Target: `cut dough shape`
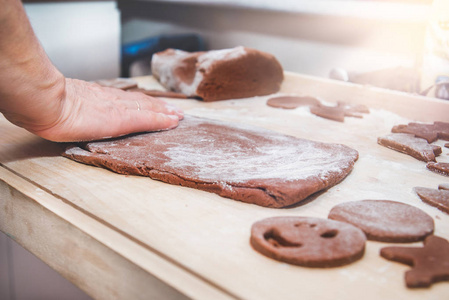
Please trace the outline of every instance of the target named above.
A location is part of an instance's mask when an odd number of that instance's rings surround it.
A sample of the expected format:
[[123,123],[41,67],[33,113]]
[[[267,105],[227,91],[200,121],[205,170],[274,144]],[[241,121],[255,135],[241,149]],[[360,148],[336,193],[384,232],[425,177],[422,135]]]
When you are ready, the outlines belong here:
[[110,79],[98,80],[94,82],[102,86],[116,88],[124,90],[127,90],[133,88],[137,88],[138,84],[135,80],[128,78],[113,78],[115,79]]
[[449,140],[449,122],[434,122],[434,125],[436,129],[438,132],[438,138],[444,140]]
[[345,112],[343,109],[337,106],[334,107],[330,106],[323,105],[320,105],[316,106],[310,107],[310,111],[311,113],[323,118],[340,122],[344,122]]
[[151,62],[152,74],[163,86],[169,90],[182,93],[189,97],[198,97],[206,101],[212,101],[252,97],[266,95],[278,92],[283,80],[283,70],[280,64],[273,55],[258,50],[242,47],[231,48],[233,49],[213,50],[206,52],[196,52],[190,53],[179,50],[170,49],[154,54]]
[[426,164],[427,169],[428,169],[434,172],[444,175],[449,176],[449,163],[439,162],[430,162]]
[[445,142],[444,147],[449,148],[449,143],[446,143]]
[[77,147],[68,148],[63,155],[79,162],[107,168],[118,173],[141,175],[173,184],[186,186],[215,193],[233,199],[268,207],[284,207],[300,202],[312,194],[337,184],[351,171],[358,156],[358,152],[344,145],[322,143],[293,137],[251,126],[233,124],[189,116],[185,116],[176,129],[165,131],[142,134],[104,141],[86,143]]
[[279,96],[268,99],[267,104],[269,106],[277,108],[292,109],[294,109],[301,106],[312,106],[320,104],[320,101],[314,97],[308,96]]
[[170,91],[150,90],[145,89],[141,88],[131,88],[126,91],[136,92],[140,92],[153,97],[157,97],[174,98],[185,99],[188,97],[187,96],[181,93],[172,92]]
[[430,143],[431,143],[439,139],[449,140],[449,123],[445,122],[434,122],[433,124],[415,123],[410,123],[407,125],[398,125],[393,127],[392,130],[393,133],[406,133],[415,135],[417,137],[425,139]]
[[435,128],[433,124],[410,123],[407,125],[397,125],[393,127],[391,131],[394,133],[405,133],[414,135],[416,137],[424,139],[429,143],[431,143],[437,140],[438,138],[438,134],[435,130]]
[[343,122],[345,117],[353,117],[362,118],[364,113],[369,113],[369,109],[364,105],[355,105],[349,104],[342,102],[338,102],[336,106],[328,106],[321,104],[315,105],[310,108],[311,113],[321,117],[336,121]]
[[405,273],[405,279],[407,287],[412,288],[430,287],[434,283],[449,280],[449,242],[441,237],[431,235],[426,238],[424,242],[424,247],[386,247],[381,249],[380,255],[386,259],[412,266],[413,268]]
[[414,242],[422,240],[427,236],[433,233],[434,229],[434,221],[430,216],[421,210],[413,206],[403,203],[386,200],[364,200],[342,203],[332,208],[327,218],[348,223],[360,228],[366,235],[368,240],[372,240],[386,242],[394,242],[401,243]]
[[439,189],[433,189],[421,187],[415,187],[414,189],[423,202],[435,207],[444,212],[449,214],[449,190]]
[[435,161],[435,157],[442,153],[441,147],[434,145],[428,144],[426,140],[421,138],[416,138],[413,134],[399,133],[393,133],[386,136],[378,138],[378,143],[383,146],[409,155],[419,160],[427,162]]
[[349,104],[341,101],[337,101],[337,106],[341,108],[345,111],[348,116],[350,116],[350,114],[369,114],[369,109],[366,105],[360,104]]
[[366,238],[363,232],[355,226],[345,223],[336,221],[317,218],[305,217],[273,217],[256,222],[252,225],[250,243],[254,249],[264,255],[279,261],[300,266],[322,268],[342,266],[353,262],[361,258],[364,253]]

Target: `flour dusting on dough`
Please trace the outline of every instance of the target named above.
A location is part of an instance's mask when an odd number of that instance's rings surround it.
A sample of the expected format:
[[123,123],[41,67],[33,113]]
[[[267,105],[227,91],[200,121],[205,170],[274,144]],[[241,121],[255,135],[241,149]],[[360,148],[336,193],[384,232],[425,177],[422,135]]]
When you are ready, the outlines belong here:
[[[284,135],[276,134],[264,129],[234,124],[233,142],[224,144],[220,142],[220,133],[213,135],[208,139],[200,138],[204,135],[191,135],[183,137],[182,143],[171,146],[164,154],[169,158],[165,165],[169,167],[189,170],[190,175],[194,176],[201,180],[226,181],[236,183],[257,179],[269,179],[274,178],[289,181],[305,179],[318,175],[322,180],[326,180],[331,173],[337,173],[349,167],[353,162],[353,156],[348,156],[343,149],[348,147],[333,144],[332,147],[311,141],[299,139]],[[194,123],[190,118],[188,125],[195,128],[194,130],[201,130],[202,119],[195,119]],[[257,138],[250,140],[247,134],[242,136],[241,131],[252,134]],[[264,143],[257,143],[260,137],[264,138]],[[208,123],[221,124],[218,122],[209,120]]]
[[313,193],[330,187],[341,181],[352,169],[355,162],[358,158],[358,152],[344,145],[318,142],[302,139],[255,127],[228,123],[190,116],[186,116],[176,129],[164,131],[132,135],[126,137],[103,141],[84,143],[73,149],[66,150],[65,156],[81,162],[110,169],[118,173],[146,176],[173,184],[186,186],[213,192],[225,197],[269,207],[284,207],[301,201]]

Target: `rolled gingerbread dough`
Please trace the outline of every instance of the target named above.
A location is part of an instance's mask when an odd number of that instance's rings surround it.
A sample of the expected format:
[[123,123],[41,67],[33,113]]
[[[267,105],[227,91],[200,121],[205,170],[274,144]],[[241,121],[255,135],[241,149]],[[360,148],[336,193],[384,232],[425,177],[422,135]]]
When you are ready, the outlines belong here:
[[181,185],[211,192],[233,199],[268,207],[284,207],[300,202],[312,194],[335,185],[348,175],[358,157],[358,152],[346,146],[338,144],[330,144],[301,139],[254,127],[232,124],[190,116],[186,116],[176,129],[135,135],[116,139],[81,144],[67,148],[63,155],[79,162],[106,168],[118,173],[148,176],[154,179],[177,185]]

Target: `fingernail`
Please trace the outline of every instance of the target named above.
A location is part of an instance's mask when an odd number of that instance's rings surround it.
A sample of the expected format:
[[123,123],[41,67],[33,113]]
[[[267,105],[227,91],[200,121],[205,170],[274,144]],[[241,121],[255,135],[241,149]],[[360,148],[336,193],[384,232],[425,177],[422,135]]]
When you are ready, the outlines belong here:
[[168,111],[170,112],[174,112],[182,116],[184,115],[183,111],[177,107],[171,104],[167,104],[166,106]]
[[177,127],[177,125],[178,121],[179,123],[180,118],[178,116],[174,115],[167,115],[167,117],[174,121],[176,121],[175,123]]
[[175,115],[168,115],[166,116],[174,121],[177,121],[171,125],[168,129],[172,129],[177,127],[178,126],[179,118]]

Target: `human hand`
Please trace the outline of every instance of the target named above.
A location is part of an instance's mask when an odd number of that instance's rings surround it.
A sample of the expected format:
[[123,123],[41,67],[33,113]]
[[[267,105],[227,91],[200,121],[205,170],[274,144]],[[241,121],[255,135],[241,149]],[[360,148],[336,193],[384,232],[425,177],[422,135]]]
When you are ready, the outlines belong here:
[[65,78],[50,61],[32,29],[21,2],[17,0],[0,0],[0,59],[0,112],[11,122],[49,140],[61,142],[93,140],[119,136],[137,132],[169,129],[176,127],[183,115],[181,111],[161,100],[139,93],[126,92],[121,90],[103,87],[96,84],[78,80]]
[[[35,109],[27,112],[26,122],[20,114],[4,114],[10,121],[45,139],[61,142],[93,140],[119,136],[137,132],[154,131],[174,128],[178,125],[178,121],[183,118],[183,113],[175,107],[159,99],[136,92],[127,92],[113,88],[103,87],[97,84],[74,79],[65,79],[65,84],[61,93],[57,93],[59,99],[50,99],[55,97],[54,91],[48,91],[48,98],[45,94],[40,96],[33,102],[49,102],[47,103],[39,103]],[[57,85],[53,89],[58,89]]]

